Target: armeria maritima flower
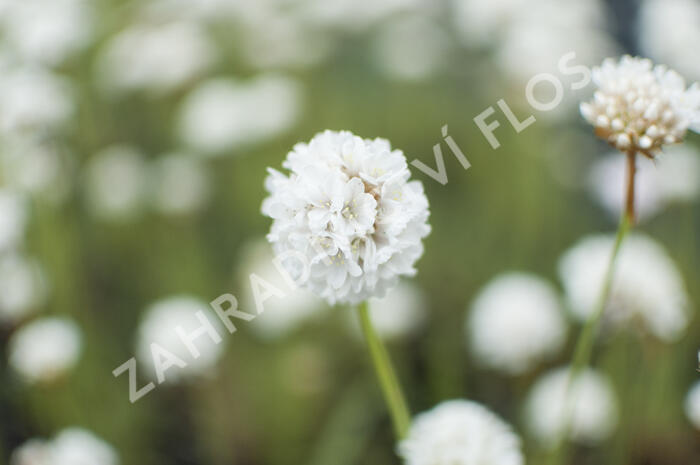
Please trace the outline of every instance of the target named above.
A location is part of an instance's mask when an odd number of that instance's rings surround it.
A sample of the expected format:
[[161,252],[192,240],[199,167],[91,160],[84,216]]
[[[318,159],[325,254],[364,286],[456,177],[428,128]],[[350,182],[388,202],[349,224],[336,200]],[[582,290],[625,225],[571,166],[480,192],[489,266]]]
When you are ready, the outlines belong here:
[[480,404],[465,400],[452,400],[441,403],[433,409],[416,417],[407,436],[398,446],[398,454],[404,458],[406,465],[520,465],[524,463],[520,439],[502,419]]
[[598,88],[592,101],[581,105],[581,113],[588,122],[595,126],[597,135],[622,152],[640,153],[653,159],[663,146],[681,142],[688,129],[700,131],[700,86],[696,83],[687,88],[684,79],[677,73],[662,65],[654,66],[650,60],[628,56],[624,56],[618,61],[606,59],[601,66],[593,69],[593,79]]
[[358,303],[372,297],[381,296],[402,276],[415,274],[414,262],[423,254],[422,239],[430,233],[428,202],[420,181],[409,181],[410,174],[402,151],[393,149],[386,139],[363,139],[348,132],[326,131],[317,135],[308,143],[298,143],[288,155],[282,166],[290,171],[289,176],[272,169],[265,185],[270,195],[263,203],[262,212],[274,220],[268,238],[277,254],[292,251],[301,252],[308,260],[310,271],[307,276],[298,269],[288,271],[301,285],[332,303]]

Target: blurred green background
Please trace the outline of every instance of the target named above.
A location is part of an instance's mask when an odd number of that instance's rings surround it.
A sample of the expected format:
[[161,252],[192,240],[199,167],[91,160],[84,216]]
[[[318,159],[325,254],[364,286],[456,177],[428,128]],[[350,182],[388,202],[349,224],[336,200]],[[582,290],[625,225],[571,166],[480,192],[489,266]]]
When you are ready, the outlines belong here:
[[[504,19],[491,23],[482,43],[463,31],[472,28],[450,2],[328,2],[324,8],[312,1],[202,2],[201,10],[179,2],[70,1],[89,11],[89,31],[75,49],[56,59],[14,49],[13,6],[1,8],[3,70],[39,69],[66,81],[74,111],[58,124],[35,118],[13,125],[11,105],[1,103],[3,156],[12,160],[18,139],[52,152],[60,168],[42,189],[25,189],[11,163],[3,163],[2,185],[26,199],[27,223],[19,250],[39,262],[47,283],[46,297],[19,318],[6,320],[0,328],[0,463],[8,463],[13,450],[32,437],[50,438],[69,425],[84,427],[113,445],[123,464],[160,465],[209,464],[340,465],[397,463],[389,419],[362,343],[347,325],[347,308],[328,309],[276,337],[264,338],[240,322],[237,333],[224,336],[226,347],[212,375],[158,387],[134,405],[129,402],[126,375],[115,379],[111,372],[134,354],[139,323],[148,305],[172,295],[193,295],[207,302],[224,293],[245,295],[244,260],[250,245],[266,235],[271,221],[260,214],[267,166],[278,168],[291,147],[324,129],[349,130],[366,138],[385,137],[408,156],[434,167],[433,145],[441,143],[444,124],[473,166],[464,171],[443,143],[448,180],[444,187],[412,167],[413,178],[423,181],[430,202],[432,231],[414,283],[426,295],[426,321],[416,332],[391,340],[389,346],[414,414],[450,398],[469,398],[488,405],[521,432],[530,463],[538,464],[544,453],[523,428],[522,401],[538,375],[568,362],[580,326],[572,322],[566,347],[557,358],[515,379],[481,367],[468,352],[463,327],[467,307],[481,287],[502,271],[519,270],[536,273],[561,288],[556,265],[562,253],[587,234],[615,231],[616,221],[596,201],[585,184],[591,165],[610,151],[578,115],[577,102],[590,97],[592,87],[572,92],[565,76],[566,101],[550,114],[533,111],[524,99],[525,84],[532,73],[502,52],[510,23]],[[621,421],[613,437],[594,447],[576,447],[574,464],[686,465],[700,462],[700,435],[683,415],[684,396],[694,381],[700,326],[695,317],[681,341],[668,345],[634,332],[624,332],[595,346],[594,365],[612,378],[619,403]],[[294,118],[260,137],[233,141],[211,152],[182,137],[181,116],[185,102],[206,79],[223,78],[242,83],[273,73],[295,82]],[[148,197],[122,217],[101,216],[91,200],[89,161],[109,146],[133,146],[149,171],[165,153],[185,152],[206,176],[208,195],[193,208],[174,214],[151,207]],[[162,92],[159,83],[103,86],[108,79],[97,70],[115,36],[132,27],[158,27],[173,21],[197,24],[219,57]],[[82,332],[82,351],[74,368],[49,382],[27,383],[8,365],[8,341],[23,323],[47,315],[73,318]],[[613,56],[625,52],[649,54],[637,29],[645,2],[598,3],[602,22],[583,10],[564,20],[568,7],[551,8],[535,27],[581,21],[587,35],[572,45],[579,64],[594,65],[609,53],[595,41],[610,41]],[[663,244],[683,275],[694,312],[700,299],[699,207],[696,198],[667,207],[638,227]],[[501,147],[493,151],[472,119],[492,105]],[[554,71],[560,48],[572,35],[556,28],[549,42],[558,46],[551,56],[533,38],[532,56],[552,65],[540,72]],[[521,119],[533,113],[538,121],[518,135],[495,105],[503,97]],[[407,19],[408,40],[384,37],[397,21]],[[164,41],[173,62],[179,63],[188,46]],[[272,100],[256,106],[260,114],[288,111]],[[0,77],[0,96],[21,95]],[[388,64],[381,43],[400,58],[397,67]],[[138,66],[138,58],[126,56],[114,69]],[[116,174],[118,182],[99,184],[118,191],[130,185]],[[482,3],[487,17],[507,2]],[[700,137],[692,134],[685,144],[700,149]],[[146,368],[139,368],[140,385],[149,380]],[[168,58],[155,66],[168,74]],[[187,179],[169,188],[187,190]],[[526,46],[518,56],[531,63]],[[416,72],[409,64],[429,62]],[[27,105],[51,105],[45,98]]]

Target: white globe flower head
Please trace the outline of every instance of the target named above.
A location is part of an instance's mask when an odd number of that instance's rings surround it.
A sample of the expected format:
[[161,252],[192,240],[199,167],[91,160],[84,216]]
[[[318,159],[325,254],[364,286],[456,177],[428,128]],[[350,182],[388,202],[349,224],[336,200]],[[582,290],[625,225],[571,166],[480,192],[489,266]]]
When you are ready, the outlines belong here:
[[694,427],[700,430],[700,381],[696,381],[692,386],[686,396],[685,401],[685,414]]
[[152,169],[153,180],[151,193],[153,206],[161,213],[169,215],[184,215],[197,211],[204,206],[210,195],[210,185],[209,174],[201,159],[196,158],[192,155],[175,153],[166,155],[158,159]]
[[82,338],[80,330],[73,321],[62,317],[45,317],[33,321],[19,328],[11,337],[8,343],[9,351],[9,364],[27,383],[44,382],[49,382],[62,375],[69,370],[77,363],[82,347]]
[[508,425],[496,415],[480,404],[465,400],[452,400],[441,403],[431,410],[418,415],[414,420],[406,438],[398,445],[398,453],[405,461],[406,465],[523,465],[524,459],[521,450],[521,441]]
[[[223,354],[225,343],[223,336],[225,332],[217,317],[206,302],[192,296],[174,296],[158,300],[146,310],[138,329],[136,353],[139,361],[161,382],[175,383],[192,378],[211,375],[216,364]],[[195,357],[181,337],[178,328],[182,330],[185,339],[196,332],[200,328],[207,328],[207,332],[191,341],[199,355]],[[157,375],[159,367],[163,369],[161,376]],[[172,366],[165,368],[169,363],[173,362]]]
[[106,221],[121,222],[131,220],[137,216],[143,208],[147,197],[148,189],[148,167],[142,153],[133,147],[125,146],[111,146],[102,150],[90,159],[85,168],[85,195],[88,206],[93,214],[98,218]]
[[51,443],[51,454],[52,460],[51,465],[119,465],[119,460],[115,448],[91,432],[81,428],[71,427],[60,432]]
[[263,202],[262,212],[274,220],[268,237],[277,255],[292,252],[305,256],[309,273],[290,263],[298,264],[299,260],[289,260],[284,263],[291,275],[301,285],[332,304],[339,303],[357,304],[371,297],[382,297],[397,281],[400,276],[413,276],[416,272],[414,265],[423,252],[422,240],[430,233],[428,202],[420,182],[411,180],[403,152],[393,149],[386,139],[363,139],[346,131],[327,131],[316,135],[309,143],[297,144],[282,165],[291,172],[288,176],[271,168],[265,185],[271,195]]
[[[625,326],[635,322],[641,323],[642,328],[662,341],[673,342],[682,336],[689,322],[688,306],[689,300],[681,274],[662,246],[646,236],[636,233],[630,235],[623,244],[619,255],[609,301],[604,313],[605,323],[614,327]],[[576,318],[584,322],[593,310],[603,284],[604,275],[614,243],[614,236],[599,235],[583,239],[563,255],[559,264],[559,271],[569,306]]]
[[116,450],[109,444],[91,432],[82,428],[72,427],[62,430],[53,440],[32,439],[23,444],[13,452],[10,463],[12,465],[119,465],[119,460]]
[[611,385],[606,378],[591,369],[583,370],[569,386],[570,372],[569,368],[562,368],[547,373],[537,380],[526,400],[525,409],[527,425],[533,436],[546,446],[555,446],[566,425],[568,416],[570,416],[570,437],[577,442],[591,444],[605,440],[614,432],[618,421],[618,411],[617,402]]
[[107,92],[117,93],[142,90],[157,96],[163,95],[175,90],[200,75],[210,67],[217,59],[217,50],[201,26],[197,22],[183,21],[174,21],[161,24],[137,24],[115,36],[105,47],[101,53],[96,71],[99,81]]
[[593,69],[593,80],[598,88],[592,101],[581,104],[581,113],[588,122],[594,126],[598,136],[606,140],[614,147],[622,152],[637,153],[653,158],[660,152],[663,146],[681,142],[684,138],[688,129],[700,131],[700,85],[696,83],[687,88],[685,81],[678,73],[662,65],[654,66],[650,60],[627,56],[623,56],[620,60],[606,59],[601,66]]
[[[649,219],[671,204],[695,201],[700,197],[700,153],[689,145],[669,147],[655,162],[644,157],[637,161],[635,200],[636,217],[639,222]],[[625,176],[626,162],[623,157],[604,157],[594,164],[590,173],[588,183],[590,192],[594,197],[614,219],[618,219],[623,211],[625,199],[623,191],[618,187]]]
[[238,272],[242,290],[241,301],[241,307],[254,314],[256,307],[255,296],[251,286],[250,275],[254,274],[284,293],[281,297],[273,296],[265,300],[262,304],[263,312],[257,315],[248,325],[254,333],[263,339],[271,340],[281,338],[293,332],[319,316],[326,307],[324,302],[306,289],[290,289],[279,270],[274,265],[275,256],[269,243],[262,238],[244,245]]
[[291,78],[282,75],[265,74],[246,82],[220,78],[205,81],[188,94],[180,110],[179,121],[179,130],[184,143],[194,150],[205,154],[214,155],[232,149],[238,149],[268,140],[284,132],[292,126],[301,112],[302,99],[300,85]]
[[466,334],[472,350],[483,365],[499,370],[511,375],[519,375],[534,367],[537,363],[556,355],[566,340],[567,326],[557,293],[553,286],[543,279],[526,273],[511,272],[496,277],[481,290],[472,305],[466,321]]
[[39,263],[16,252],[0,254],[0,322],[16,323],[43,303],[47,295],[48,287],[45,275]]

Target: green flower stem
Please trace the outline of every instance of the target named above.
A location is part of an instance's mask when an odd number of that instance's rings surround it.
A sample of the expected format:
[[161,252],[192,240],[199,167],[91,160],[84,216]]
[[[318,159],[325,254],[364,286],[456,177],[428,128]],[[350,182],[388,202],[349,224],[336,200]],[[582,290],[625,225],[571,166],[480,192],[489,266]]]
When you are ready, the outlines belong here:
[[554,453],[552,463],[558,465],[566,461],[569,452],[567,440],[570,433],[575,400],[570,399],[570,392],[575,379],[590,364],[594,340],[611,291],[616,262],[624,239],[634,223],[635,215],[634,205],[636,162],[636,156],[635,152],[626,153],[628,162],[627,179],[627,196],[625,209],[619,224],[613,249],[605,273],[602,288],[592,313],[587,320],[576,343],[574,354],[568,380],[566,397],[567,401],[564,427],[558,439]]
[[397,440],[403,439],[407,434],[410,424],[410,414],[396,375],[394,371],[387,351],[372,325],[368,309],[368,305],[366,301],[359,305],[357,309],[363,334],[364,334],[377,377],[390,412]]

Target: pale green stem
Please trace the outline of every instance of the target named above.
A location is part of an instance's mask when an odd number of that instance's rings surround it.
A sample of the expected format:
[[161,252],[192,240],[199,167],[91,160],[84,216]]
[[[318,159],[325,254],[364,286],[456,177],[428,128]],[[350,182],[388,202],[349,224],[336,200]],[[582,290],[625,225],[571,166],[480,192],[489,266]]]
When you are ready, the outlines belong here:
[[394,371],[387,351],[372,325],[367,302],[363,302],[357,308],[362,330],[365,337],[376,374],[385,400],[389,409],[397,439],[401,441],[406,435],[410,425],[410,414],[396,375]]

